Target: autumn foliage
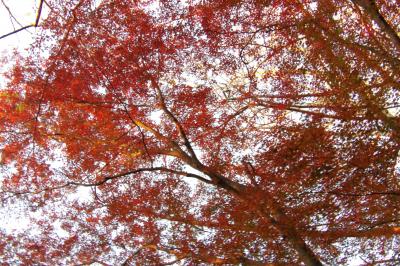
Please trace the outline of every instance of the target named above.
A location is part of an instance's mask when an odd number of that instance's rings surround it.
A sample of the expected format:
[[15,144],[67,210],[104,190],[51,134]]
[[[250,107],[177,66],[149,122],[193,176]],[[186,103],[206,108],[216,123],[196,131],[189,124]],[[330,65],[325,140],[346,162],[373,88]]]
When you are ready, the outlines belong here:
[[345,265],[356,258],[358,263],[392,265],[400,263],[400,184],[398,159],[400,144],[399,92],[400,86],[400,1],[349,0],[285,1],[281,0],[213,1],[49,0],[50,12],[27,56],[18,58],[6,76],[8,84],[0,90],[1,207],[11,213],[22,208],[29,223],[27,228],[12,232],[3,226],[0,232],[0,261],[5,265],[88,265],[94,263],[109,265]]

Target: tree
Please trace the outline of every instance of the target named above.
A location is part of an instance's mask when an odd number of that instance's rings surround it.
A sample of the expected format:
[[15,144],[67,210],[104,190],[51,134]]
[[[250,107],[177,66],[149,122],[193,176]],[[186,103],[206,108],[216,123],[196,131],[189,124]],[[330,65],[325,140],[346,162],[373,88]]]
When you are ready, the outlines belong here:
[[146,1],[55,1],[46,1],[52,11],[42,25],[42,32],[26,58],[18,58],[8,75],[9,83],[1,92],[2,204],[8,208],[22,203],[30,212],[30,221],[37,232],[3,233],[1,259],[7,263],[136,265],[222,265],[346,264],[356,255],[368,263],[394,264],[399,261],[399,173],[396,167],[400,141],[400,121],[398,115],[400,67],[399,10],[399,1],[342,0],[338,1]]

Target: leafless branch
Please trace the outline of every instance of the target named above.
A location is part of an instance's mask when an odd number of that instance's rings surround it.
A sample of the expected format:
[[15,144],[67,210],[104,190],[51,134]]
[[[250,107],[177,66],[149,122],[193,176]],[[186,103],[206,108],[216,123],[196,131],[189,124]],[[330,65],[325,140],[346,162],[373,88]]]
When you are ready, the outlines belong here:
[[[13,20],[22,28],[23,27],[24,27],[17,19],[13,14],[11,11],[11,10],[8,6],[4,1],[5,0],[1,0],[2,5],[5,7],[10,17],[11,21],[11,22],[13,25],[14,27]],[[15,26],[14,29],[15,31]]]
[[44,0],[41,0],[39,6],[36,19],[35,22],[34,27],[37,27],[38,26],[42,11]]
[[[14,34],[32,27],[37,28],[41,17],[41,16],[44,0],[41,0],[39,6],[37,14],[35,21],[35,23],[30,25],[24,26],[18,29],[4,35],[0,36],[0,39],[2,39]],[[11,14],[12,14],[8,7],[4,4],[3,0],[1,1],[8,11],[10,15]],[[19,24],[19,22],[12,16],[17,23]]]

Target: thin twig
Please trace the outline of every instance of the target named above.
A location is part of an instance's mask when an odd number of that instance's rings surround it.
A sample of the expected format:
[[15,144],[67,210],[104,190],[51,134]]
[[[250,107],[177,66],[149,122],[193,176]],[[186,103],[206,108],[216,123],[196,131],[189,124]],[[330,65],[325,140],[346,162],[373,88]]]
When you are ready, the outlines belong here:
[[[6,4],[4,1],[5,0],[1,0],[2,5],[6,8],[7,12],[8,12],[11,19],[11,23],[13,23],[12,20],[14,20],[20,27],[24,27],[16,18],[11,11],[11,10]],[[15,31],[15,26],[14,29]],[[14,27],[14,24],[13,25]]]
[[[34,27],[34,28],[38,27],[39,22],[41,17],[42,9],[44,0],[41,0],[39,6],[37,15],[35,21],[35,23],[30,25],[25,26],[11,32],[4,35],[0,36],[0,39],[2,39],[14,34],[15,34],[23,30],[27,30],[29,28]],[[3,4],[5,3],[2,0]]]

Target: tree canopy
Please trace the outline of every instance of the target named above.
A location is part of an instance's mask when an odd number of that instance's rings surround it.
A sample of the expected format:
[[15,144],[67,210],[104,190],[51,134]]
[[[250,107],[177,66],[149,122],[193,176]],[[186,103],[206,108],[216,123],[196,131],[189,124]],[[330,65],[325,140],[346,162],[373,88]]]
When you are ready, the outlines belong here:
[[0,90],[1,206],[10,212],[23,207],[30,222],[29,228],[11,232],[5,228],[0,229],[0,262],[11,265],[193,265],[344,265],[357,257],[367,265],[378,264],[396,265],[400,260],[400,183],[398,162],[400,139],[399,97],[400,93],[400,2],[396,0],[317,0],[313,1],[253,0],[188,1],[160,0],[135,1],[129,0],[45,0],[51,10],[27,56],[14,55],[14,65],[6,74],[8,84]]

